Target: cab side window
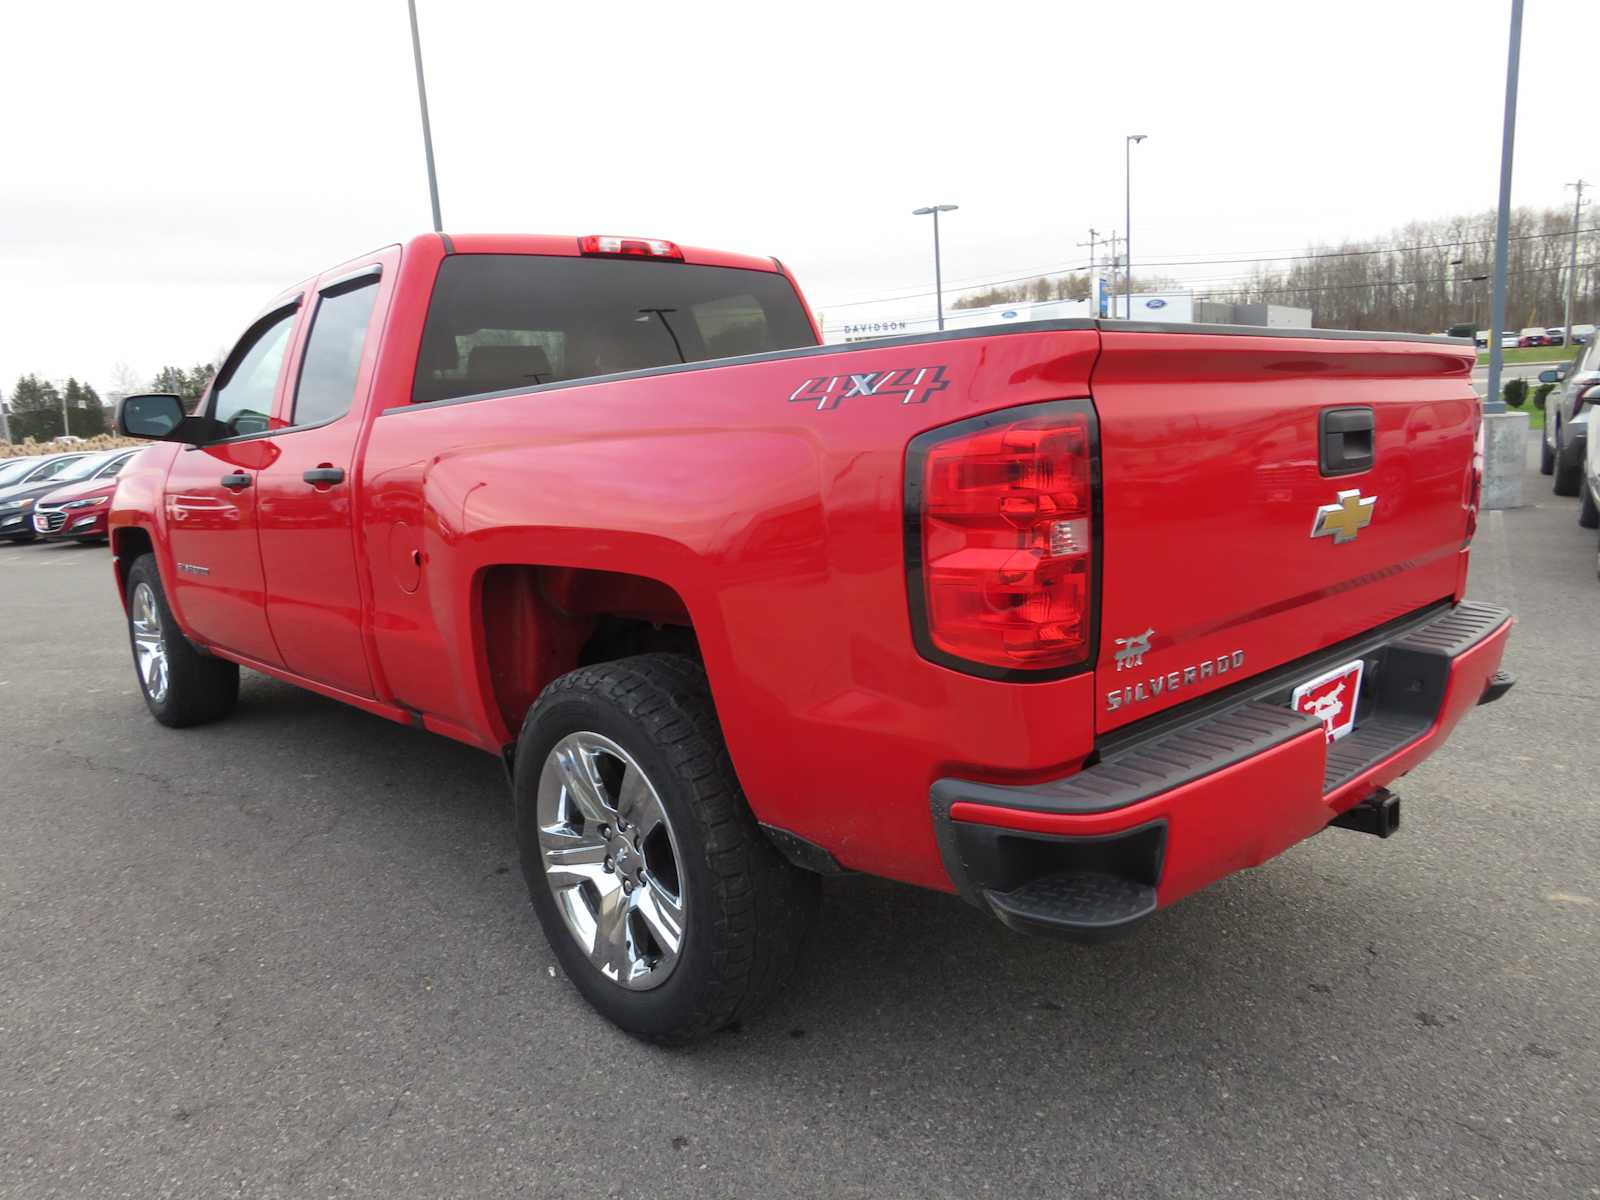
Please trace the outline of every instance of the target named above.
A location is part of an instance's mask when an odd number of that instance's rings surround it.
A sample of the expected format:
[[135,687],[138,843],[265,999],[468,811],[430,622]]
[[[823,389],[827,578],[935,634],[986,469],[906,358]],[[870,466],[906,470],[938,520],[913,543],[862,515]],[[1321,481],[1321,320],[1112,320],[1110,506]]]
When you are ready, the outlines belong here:
[[297,308],[290,308],[268,315],[249,330],[228,357],[213,386],[210,416],[227,426],[233,435],[263,432],[268,428],[276,386],[294,323]]
[[328,422],[346,414],[352,406],[363,351],[378,290],[378,275],[371,274],[341,285],[336,284],[320,294],[301,364],[291,421],[296,427]]

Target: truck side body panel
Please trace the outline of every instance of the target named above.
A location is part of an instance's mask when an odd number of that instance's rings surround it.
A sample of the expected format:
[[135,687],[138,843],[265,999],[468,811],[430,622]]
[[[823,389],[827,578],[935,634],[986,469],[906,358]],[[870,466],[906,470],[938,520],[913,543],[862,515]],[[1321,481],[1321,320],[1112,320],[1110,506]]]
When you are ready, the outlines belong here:
[[[1084,330],[775,356],[772,360],[533,390],[527,394],[391,409],[375,421],[364,462],[363,556],[373,572],[374,634],[380,666],[397,699],[497,747],[513,740],[517,728],[499,709],[481,648],[481,582],[495,566],[520,563],[636,574],[672,588],[694,623],[735,766],[760,820],[801,833],[853,868],[947,889],[926,815],[927,786],[944,770],[977,770],[1003,777],[1070,768],[1093,749],[1089,674],[1021,688],[963,675],[920,659],[912,645],[902,547],[904,446],[916,433],[997,407],[1086,395],[1098,337]],[[852,374],[926,369],[924,387],[846,396]],[[415,581],[398,545],[419,549],[425,567]],[[559,612],[537,634],[562,643]]]

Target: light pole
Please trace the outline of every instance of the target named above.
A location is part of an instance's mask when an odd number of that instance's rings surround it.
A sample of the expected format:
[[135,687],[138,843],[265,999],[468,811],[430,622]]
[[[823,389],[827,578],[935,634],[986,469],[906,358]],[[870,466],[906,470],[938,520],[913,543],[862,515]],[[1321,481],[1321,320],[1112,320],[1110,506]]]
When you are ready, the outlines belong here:
[[942,274],[939,232],[939,214],[943,212],[954,211],[960,206],[945,204],[920,208],[913,211],[912,215],[932,215],[933,221],[934,249],[936,284],[937,327],[940,332],[944,331],[944,320],[942,306]]
[[415,0],[408,0],[409,13],[426,161],[434,228],[435,232],[442,232],[442,223],[436,176],[429,117],[417,20]]
[[1131,320],[1132,271],[1131,266],[1131,149],[1132,145],[1143,141],[1148,135],[1126,135],[1125,142],[1125,221],[1123,246],[1126,265],[1125,274],[1125,296],[1126,318]]
[[1507,267],[1513,157],[1523,0],[1512,0],[1504,110],[1499,200],[1497,212],[1493,292],[1489,348],[1490,352],[1485,412],[1502,413],[1506,411],[1500,388],[1503,362],[1502,339],[1507,298]]
[[1574,188],[1576,192],[1572,238],[1565,302],[1564,322],[1565,326],[1563,346],[1570,348],[1572,342],[1571,327],[1571,314],[1574,292],[1581,211],[1585,203],[1583,193],[1587,184],[1581,177],[1576,183],[1568,183],[1563,186]]

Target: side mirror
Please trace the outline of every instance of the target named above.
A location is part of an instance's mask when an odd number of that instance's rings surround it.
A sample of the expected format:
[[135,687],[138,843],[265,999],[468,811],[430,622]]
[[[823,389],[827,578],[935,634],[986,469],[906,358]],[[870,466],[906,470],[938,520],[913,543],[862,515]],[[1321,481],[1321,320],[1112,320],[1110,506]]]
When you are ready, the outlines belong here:
[[1545,369],[1540,372],[1537,379],[1541,383],[1554,383],[1559,382],[1561,375],[1556,369]]
[[176,442],[189,445],[203,445],[234,433],[227,426],[209,417],[198,414],[186,416],[181,397],[168,393],[127,395],[118,405],[115,428],[124,436],[149,440]]
[[130,395],[120,402],[116,418],[116,426],[119,433],[129,437],[151,440],[166,440],[186,417],[181,398],[177,394],[155,393]]

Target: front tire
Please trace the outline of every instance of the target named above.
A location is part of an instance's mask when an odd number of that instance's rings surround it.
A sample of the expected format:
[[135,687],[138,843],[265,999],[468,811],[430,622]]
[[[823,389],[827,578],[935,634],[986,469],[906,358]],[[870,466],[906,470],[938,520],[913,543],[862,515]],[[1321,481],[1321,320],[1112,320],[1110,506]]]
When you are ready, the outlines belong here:
[[1553,475],[1555,468],[1555,454],[1550,441],[1548,435],[1541,435],[1540,474],[1547,476]]
[[201,653],[181,632],[166,600],[153,553],[136,558],[126,578],[129,635],[142,694],[154,718],[169,727],[184,727],[213,721],[228,715],[236,705],[239,686],[239,667],[233,663]]
[[531,709],[517,742],[513,785],[522,868],[536,915],[567,976],[595,1009],[631,1035],[670,1046],[698,1040],[760,1010],[789,973],[818,901],[819,879],[790,865],[764,836],[745,800],[724,743],[702,667],[691,659],[671,654],[647,654],[579,669],[552,682]]

